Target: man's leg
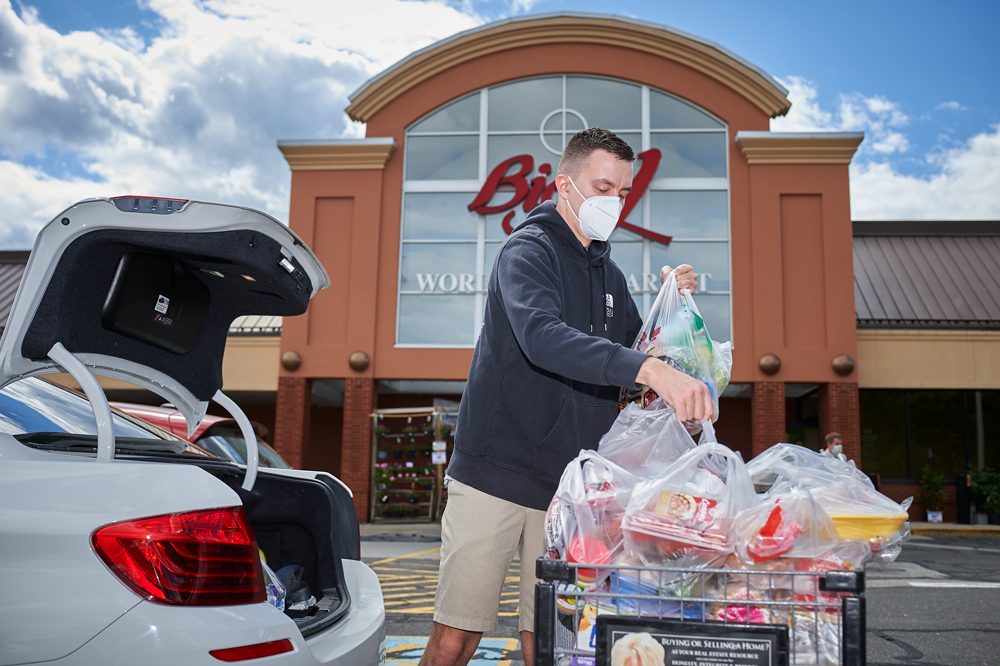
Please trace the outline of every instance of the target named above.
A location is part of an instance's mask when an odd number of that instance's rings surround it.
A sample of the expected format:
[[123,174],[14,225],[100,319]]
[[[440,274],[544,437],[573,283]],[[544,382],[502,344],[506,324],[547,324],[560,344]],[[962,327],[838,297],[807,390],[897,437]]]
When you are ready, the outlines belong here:
[[482,632],[467,631],[434,622],[427,646],[420,660],[420,666],[447,666],[467,664],[475,653],[482,636]]
[[449,666],[466,664],[473,655],[483,632],[496,626],[500,595],[509,565],[518,547],[523,529],[523,508],[487,494],[452,479],[448,484],[448,502],[442,520],[442,546],[433,626],[428,645],[420,662],[421,666]]
[[523,660],[526,666],[533,666],[534,662],[535,648],[534,631],[521,631],[520,633],[521,649]]
[[544,536],[545,512],[539,510],[524,508],[524,526],[522,531],[519,555],[521,563],[519,624],[522,653],[526,666],[533,666],[535,650],[534,621],[534,596],[537,579],[535,574],[536,560],[545,553]]

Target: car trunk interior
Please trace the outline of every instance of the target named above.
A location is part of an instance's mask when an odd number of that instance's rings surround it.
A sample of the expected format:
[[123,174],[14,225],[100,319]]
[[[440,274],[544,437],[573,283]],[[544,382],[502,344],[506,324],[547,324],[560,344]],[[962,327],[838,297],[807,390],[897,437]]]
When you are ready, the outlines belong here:
[[328,484],[320,481],[260,474],[252,490],[246,491],[241,486],[245,471],[232,465],[200,462],[199,466],[223,481],[240,496],[260,548],[264,552],[268,566],[276,572],[287,565],[300,565],[303,569],[303,579],[317,603],[307,611],[285,610],[286,614],[293,618],[305,637],[337,621],[348,609],[350,601],[344,579],[341,558],[344,554],[337,537],[339,512],[336,506],[343,501]]

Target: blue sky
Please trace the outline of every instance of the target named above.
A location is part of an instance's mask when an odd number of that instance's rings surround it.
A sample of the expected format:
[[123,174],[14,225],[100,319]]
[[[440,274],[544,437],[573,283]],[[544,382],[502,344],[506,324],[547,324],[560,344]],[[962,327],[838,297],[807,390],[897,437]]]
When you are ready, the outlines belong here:
[[1000,61],[1000,3],[987,0],[952,3],[895,0],[839,3],[722,1],[594,2],[555,3],[538,0],[427,2],[392,0],[149,0],[135,1],[0,0],[0,181],[0,248],[28,247],[37,228],[77,197],[130,191],[175,193],[255,206],[283,219],[287,216],[288,171],[274,143],[281,138],[335,138],[364,132],[343,115],[347,95],[365,80],[407,54],[461,30],[508,17],[560,11],[609,12],[669,26],[716,43],[774,76],[789,88],[794,107],[788,117],[772,122],[773,130],[862,130],[867,137],[852,166],[852,206],[855,219],[1000,219],[1000,88],[995,68]]

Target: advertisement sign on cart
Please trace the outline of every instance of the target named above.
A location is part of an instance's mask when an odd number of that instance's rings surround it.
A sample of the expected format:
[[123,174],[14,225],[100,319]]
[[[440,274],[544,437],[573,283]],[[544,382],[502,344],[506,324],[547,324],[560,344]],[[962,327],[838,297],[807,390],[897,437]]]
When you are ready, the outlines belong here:
[[596,663],[600,666],[776,666],[788,665],[788,628],[783,626],[729,626],[718,623],[619,617],[609,616],[597,618],[597,638]]

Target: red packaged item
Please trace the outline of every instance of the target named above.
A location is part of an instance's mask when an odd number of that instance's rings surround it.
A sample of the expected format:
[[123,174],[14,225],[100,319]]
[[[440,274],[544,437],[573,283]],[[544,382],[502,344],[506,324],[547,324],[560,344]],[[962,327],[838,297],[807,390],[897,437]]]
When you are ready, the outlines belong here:
[[747,546],[747,554],[756,563],[774,559],[788,552],[795,544],[797,537],[802,533],[803,528],[793,517],[787,516],[780,505],[776,502],[767,519],[757,534],[753,536]]

